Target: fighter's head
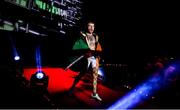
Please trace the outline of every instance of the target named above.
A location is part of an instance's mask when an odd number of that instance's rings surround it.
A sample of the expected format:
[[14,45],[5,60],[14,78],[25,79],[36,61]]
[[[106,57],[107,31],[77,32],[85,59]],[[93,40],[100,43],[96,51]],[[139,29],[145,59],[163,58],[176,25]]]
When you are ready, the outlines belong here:
[[88,33],[92,34],[94,31],[95,27],[95,23],[91,21],[90,20],[87,24],[87,29]]

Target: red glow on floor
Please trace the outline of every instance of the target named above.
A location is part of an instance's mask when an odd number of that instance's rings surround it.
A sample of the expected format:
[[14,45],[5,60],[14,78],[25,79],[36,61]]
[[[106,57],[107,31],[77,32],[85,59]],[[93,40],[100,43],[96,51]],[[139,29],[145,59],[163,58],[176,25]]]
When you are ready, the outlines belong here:
[[[49,80],[48,89],[49,93],[53,94],[56,93],[63,93],[69,90],[74,81],[74,77],[78,75],[78,72],[73,72],[75,71],[69,70],[65,71],[64,69],[60,68],[45,68],[45,67],[41,69],[45,74],[49,76]],[[76,86],[73,93],[74,95],[74,97],[70,97],[66,96],[60,98],[57,100],[64,100],[62,101],[66,104],[69,104],[72,106],[76,106],[76,104],[80,102],[86,104],[86,106],[96,107],[102,105],[99,102],[91,98],[92,88],[92,76],[90,75],[85,75],[82,79]],[[116,91],[109,88],[105,86],[99,81],[97,90],[99,94],[103,100],[103,102],[110,103],[118,99],[123,93],[123,91]],[[25,68],[24,71],[24,75],[27,80],[30,80],[31,75],[35,73],[38,70],[35,68]],[[71,102],[73,104],[70,104]],[[68,106],[70,105],[66,105]]]
[[[49,79],[48,90],[51,94],[52,93],[62,92],[68,90],[72,84],[74,79],[73,77],[77,75],[78,75],[78,73],[70,70],[65,71],[64,69],[60,68],[42,68],[42,70],[45,74],[49,76]],[[37,71],[37,69],[35,68],[25,68],[24,71],[24,75],[27,80],[30,80],[32,74],[36,73]]]

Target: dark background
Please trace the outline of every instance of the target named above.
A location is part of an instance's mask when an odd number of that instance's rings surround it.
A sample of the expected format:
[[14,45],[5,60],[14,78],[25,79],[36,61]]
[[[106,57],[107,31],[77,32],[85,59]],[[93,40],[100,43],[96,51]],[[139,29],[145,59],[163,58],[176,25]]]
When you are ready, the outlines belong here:
[[177,7],[175,3],[167,2],[126,2],[108,1],[98,2],[94,0],[94,1],[85,2],[85,6],[87,6],[84,13],[83,13],[86,19],[90,18],[94,19],[97,23],[97,30],[103,35],[100,36],[105,44],[105,48],[108,48],[114,52],[112,53],[118,53],[116,50],[119,50],[119,56],[127,53],[133,55],[142,52],[142,51],[153,52],[156,50],[160,52],[164,50],[172,50],[176,48],[177,35],[178,19],[177,11]]
[[[128,72],[131,77],[135,77],[133,76],[136,75],[136,80],[144,80],[142,76],[146,74],[142,73],[145,61],[152,60],[149,58],[156,56],[165,56],[178,58],[180,54],[179,43],[179,35],[178,31],[179,23],[179,13],[176,4],[178,3],[168,2],[134,2],[116,1],[84,0],[82,14],[83,12],[82,20],[79,25],[81,28],[69,30],[68,34],[65,36],[49,33],[49,36],[43,37],[33,35],[29,34],[13,32],[7,32],[1,31],[0,37],[0,65],[1,73],[5,76],[1,76],[1,83],[6,89],[4,89],[2,96],[6,93],[6,90],[14,90],[14,89],[18,84],[13,88],[8,88],[14,84],[8,77],[9,77],[8,73],[15,76],[15,70],[14,64],[16,63],[13,59],[12,43],[11,38],[18,51],[21,58],[21,63],[20,63],[22,67],[32,67],[36,66],[35,55],[35,51],[37,46],[41,46],[41,60],[43,66],[56,66],[63,67],[66,62],[71,54],[71,48],[79,30],[86,24],[86,21],[91,20],[95,21],[96,25],[96,31],[100,38],[100,41],[102,45],[103,50],[102,60],[103,58],[105,65],[106,63],[121,64],[128,64]],[[110,75],[110,81],[115,81],[111,84],[120,84],[116,82],[122,79],[127,81],[131,81],[130,78],[124,79],[121,76],[120,71],[123,69],[112,67],[105,73]],[[2,102],[9,97],[7,93],[4,99],[1,99]],[[172,90],[171,93],[168,97],[174,98]],[[16,14],[20,14],[22,18],[26,15],[19,13],[13,13]],[[9,86],[4,85],[4,80],[5,82],[7,78],[7,83]],[[163,96],[166,101],[166,94]],[[15,98],[14,94],[10,94]],[[164,106],[162,102],[161,106]],[[19,96],[21,95],[19,92]],[[23,97],[22,100],[23,103]]]

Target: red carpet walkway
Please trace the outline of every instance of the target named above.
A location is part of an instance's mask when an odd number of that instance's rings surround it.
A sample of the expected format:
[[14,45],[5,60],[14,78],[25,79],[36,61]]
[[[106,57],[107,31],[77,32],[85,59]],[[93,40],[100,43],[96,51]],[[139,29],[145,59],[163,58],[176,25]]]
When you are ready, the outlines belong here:
[[[100,108],[104,108],[108,106],[114,102],[122,96],[125,92],[123,89],[113,90],[107,87],[100,81],[99,80],[98,87],[98,92],[101,97],[103,100],[104,101],[100,102],[91,98],[92,86],[92,78],[90,74],[86,74],[82,79],[77,85],[72,95],[68,95],[66,94],[67,92],[70,88],[73,83],[74,79],[74,77],[78,75],[78,73],[71,70],[69,70],[65,71],[64,69],[60,68],[53,68],[45,67],[41,69],[45,74],[49,76],[48,92],[53,96],[53,99],[59,108]],[[26,79],[29,80],[30,80],[31,75],[33,74],[38,70],[35,68],[25,68],[23,73]]]

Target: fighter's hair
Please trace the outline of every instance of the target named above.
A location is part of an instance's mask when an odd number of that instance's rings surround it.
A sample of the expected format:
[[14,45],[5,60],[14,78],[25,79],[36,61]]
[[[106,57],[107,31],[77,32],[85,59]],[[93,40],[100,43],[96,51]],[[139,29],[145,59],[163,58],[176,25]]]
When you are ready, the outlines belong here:
[[86,22],[87,26],[90,22],[91,23],[95,25],[96,24],[95,21],[91,20],[89,20]]

